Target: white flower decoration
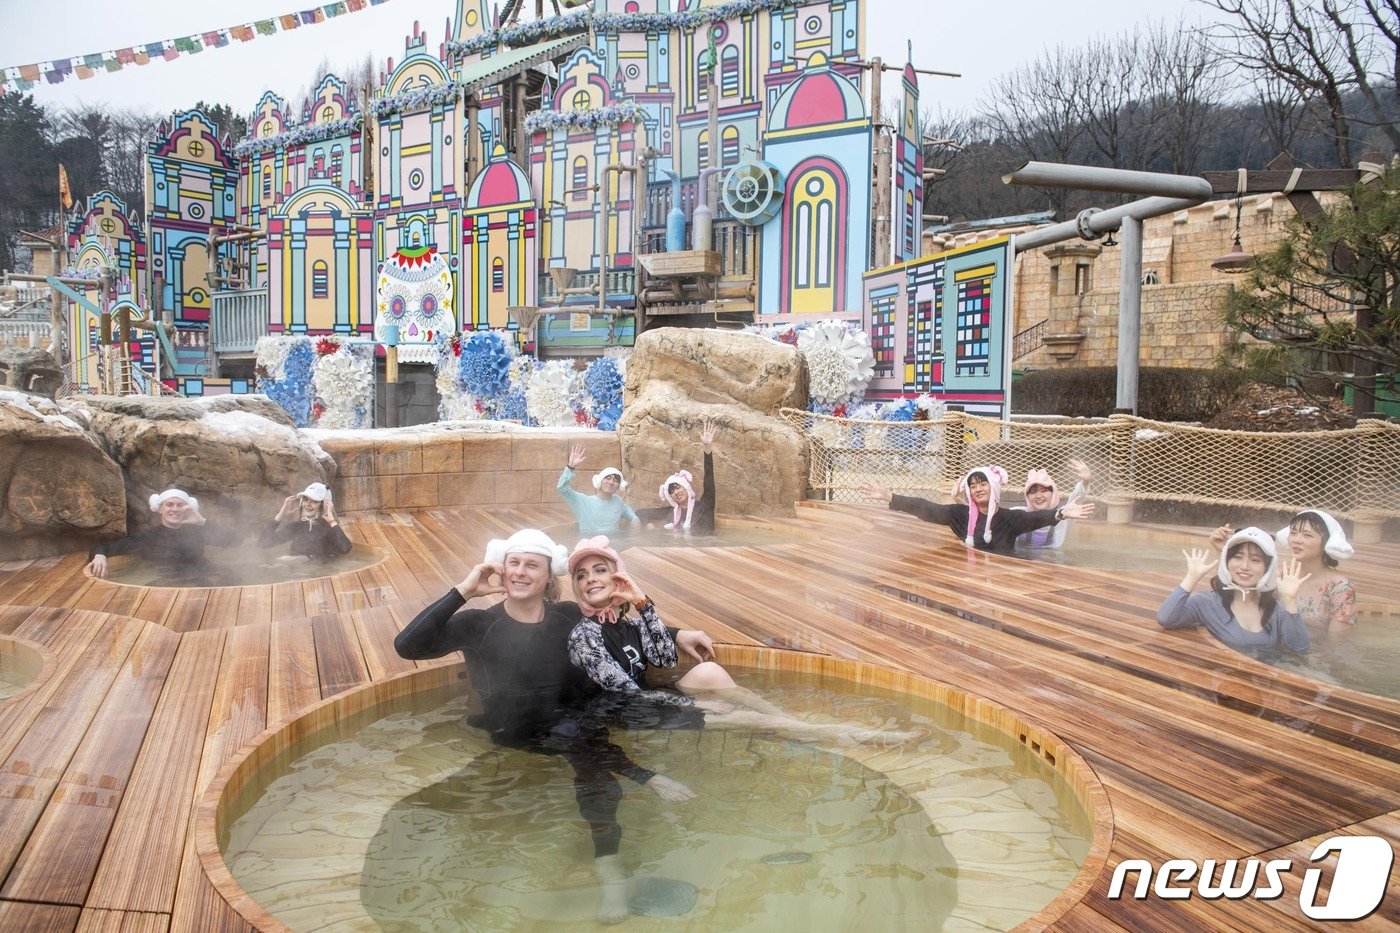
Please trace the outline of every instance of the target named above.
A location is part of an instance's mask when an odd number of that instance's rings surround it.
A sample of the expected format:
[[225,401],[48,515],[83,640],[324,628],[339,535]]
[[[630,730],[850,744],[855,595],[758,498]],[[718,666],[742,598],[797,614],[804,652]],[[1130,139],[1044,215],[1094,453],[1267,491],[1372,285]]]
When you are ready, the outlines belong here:
[[313,366],[312,385],[315,396],[326,407],[317,423],[321,428],[358,428],[367,426],[368,414],[372,404],[374,388],[374,360],[369,354],[359,355],[344,348],[335,353],[319,357]]
[[540,426],[557,427],[573,426],[577,423],[571,399],[580,389],[575,383],[579,378],[571,362],[564,360],[555,360],[538,365],[529,376],[525,391],[527,408],[531,420]]
[[269,380],[279,381],[285,378],[285,362],[297,339],[278,335],[262,336],[257,341],[255,348],[256,364],[264,369]]
[[798,333],[798,348],[807,359],[811,382],[810,394],[818,403],[837,404],[862,397],[873,375],[874,359],[869,337],[863,331],[851,329],[844,321],[831,320],[814,323]]

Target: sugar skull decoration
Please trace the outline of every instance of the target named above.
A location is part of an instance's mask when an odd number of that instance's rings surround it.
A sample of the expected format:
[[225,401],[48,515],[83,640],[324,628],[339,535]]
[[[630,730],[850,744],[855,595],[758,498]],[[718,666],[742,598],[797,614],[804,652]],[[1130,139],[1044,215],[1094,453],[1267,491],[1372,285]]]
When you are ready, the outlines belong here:
[[433,245],[398,248],[384,263],[377,282],[376,339],[383,340],[385,325],[399,325],[399,341],[417,343],[431,342],[438,333],[455,333],[456,323],[453,307],[454,289],[449,266]]

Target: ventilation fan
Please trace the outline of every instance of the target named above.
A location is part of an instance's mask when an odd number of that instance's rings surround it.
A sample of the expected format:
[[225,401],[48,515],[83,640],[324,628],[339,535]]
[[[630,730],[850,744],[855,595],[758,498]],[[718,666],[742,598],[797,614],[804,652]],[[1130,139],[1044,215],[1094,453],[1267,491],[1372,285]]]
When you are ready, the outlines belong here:
[[725,176],[722,188],[722,198],[725,209],[733,218],[748,226],[761,226],[778,215],[783,197],[783,178],[778,168],[767,161],[746,161],[737,165]]

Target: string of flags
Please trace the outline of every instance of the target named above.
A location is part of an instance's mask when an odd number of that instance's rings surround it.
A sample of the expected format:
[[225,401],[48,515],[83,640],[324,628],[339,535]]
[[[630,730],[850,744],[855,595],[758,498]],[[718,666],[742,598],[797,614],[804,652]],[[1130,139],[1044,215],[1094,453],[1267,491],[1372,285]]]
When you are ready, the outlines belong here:
[[224,48],[234,42],[246,43],[255,39],[315,24],[384,3],[389,0],[338,0],[318,7],[223,28],[125,48],[42,62],[0,68],[0,93],[16,90],[20,92],[30,91],[37,83],[58,84],[70,79],[86,80],[100,73],[115,72],[129,66],[144,66],[155,60],[172,61],[184,54],[197,54],[206,49]]

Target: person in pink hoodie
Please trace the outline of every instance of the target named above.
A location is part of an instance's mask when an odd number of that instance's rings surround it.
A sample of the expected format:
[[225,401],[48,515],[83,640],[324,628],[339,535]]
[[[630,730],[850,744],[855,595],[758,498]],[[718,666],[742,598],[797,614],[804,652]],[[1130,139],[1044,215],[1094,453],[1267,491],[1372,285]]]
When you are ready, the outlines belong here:
[[[1026,505],[1013,507],[1019,510],[1028,511],[1057,508],[1061,503],[1061,497],[1053,477],[1046,469],[1033,469],[1028,472],[1023,490]],[[1019,536],[1016,540],[1016,547],[1031,549],[1061,549],[1069,526],[1069,521],[1061,521],[1052,526],[1037,529]],[[1091,470],[1082,460],[1070,459],[1066,462],[1076,476],[1077,481],[1067,501],[1073,503],[1087,496],[1093,478]]]

